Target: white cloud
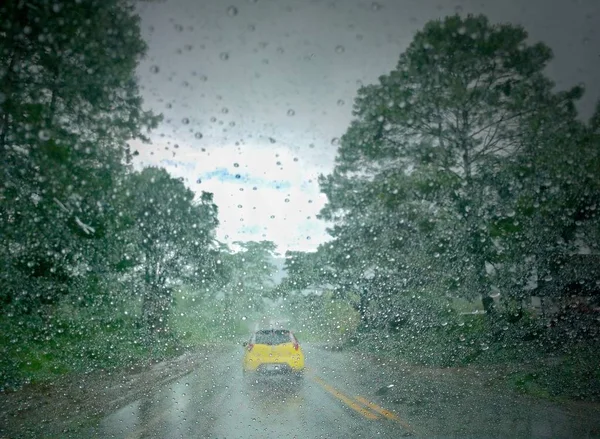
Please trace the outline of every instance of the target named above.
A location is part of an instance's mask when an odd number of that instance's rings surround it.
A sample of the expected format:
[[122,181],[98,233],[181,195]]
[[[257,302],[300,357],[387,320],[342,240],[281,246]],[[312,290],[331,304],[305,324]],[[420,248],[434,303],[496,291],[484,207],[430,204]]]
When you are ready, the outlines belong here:
[[315,218],[326,202],[326,197],[319,192],[318,174],[330,172],[331,164],[305,163],[293,148],[276,143],[272,144],[268,139],[252,141],[244,144],[206,148],[188,146],[174,139],[170,143],[180,145],[175,150],[164,138],[160,138],[151,145],[131,144],[141,153],[134,163],[138,166],[163,166],[175,177],[183,177],[187,185],[198,194],[202,191],[212,192],[219,209],[220,226],[217,231],[218,239],[226,242],[270,239],[278,245],[278,251],[283,253],[287,250],[313,250],[328,238],[326,231],[327,224]]

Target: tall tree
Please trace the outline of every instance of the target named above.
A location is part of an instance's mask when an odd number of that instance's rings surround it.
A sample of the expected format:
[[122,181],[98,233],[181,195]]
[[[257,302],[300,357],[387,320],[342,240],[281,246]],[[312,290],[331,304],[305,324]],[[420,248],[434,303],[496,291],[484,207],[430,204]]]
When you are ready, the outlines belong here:
[[53,303],[70,290],[70,281],[87,266],[88,250],[96,242],[96,251],[104,246],[99,240],[107,231],[115,213],[111,208],[114,193],[124,173],[129,157],[127,141],[133,138],[145,139],[144,132],[156,125],[158,118],[143,110],[134,69],[147,48],[141,37],[133,2],[122,0],[76,2],[68,5],[40,0],[26,1],[7,0],[0,5],[0,104],[0,149],[2,156],[0,168],[0,215],[5,226],[3,231],[4,257],[1,277],[3,306],[9,306],[18,296],[21,310],[33,310],[41,303]]
[[358,229],[368,239],[352,244],[352,237],[348,241],[350,248],[362,247],[359,255],[367,255],[363,242],[375,254],[381,254],[392,271],[405,273],[399,277],[446,287],[466,297],[488,296],[491,286],[485,265],[496,257],[497,249],[489,235],[488,224],[492,217],[504,214],[499,191],[491,177],[501,171],[504,161],[530,150],[540,151],[553,134],[562,135],[563,124],[556,124],[558,114],[573,116],[568,110],[583,91],[577,88],[558,94],[552,92],[553,84],[544,74],[544,69],[551,58],[551,50],[541,43],[529,45],[526,30],[514,25],[491,25],[485,16],[452,17],[429,22],[401,56],[395,70],[379,78],[379,83],[360,88],[354,107],[355,119],[341,140],[334,173],[321,179],[322,188],[329,201],[321,216],[338,224],[332,231],[334,238],[349,234],[358,239]]
[[164,169],[146,168],[139,173],[131,174],[126,189],[130,208],[124,214],[130,216],[129,221],[133,226],[128,232],[128,238],[131,243],[131,253],[126,255],[143,274],[144,284],[142,294],[142,316],[145,327],[149,334],[163,333],[168,330],[168,318],[172,302],[171,286],[182,282],[206,284],[214,277],[214,231],[218,224],[217,215],[217,208],[212,199],[212,194],[203,193],[198,201],[194,201],[194,193],[185,187],[183,182],[170,176]]

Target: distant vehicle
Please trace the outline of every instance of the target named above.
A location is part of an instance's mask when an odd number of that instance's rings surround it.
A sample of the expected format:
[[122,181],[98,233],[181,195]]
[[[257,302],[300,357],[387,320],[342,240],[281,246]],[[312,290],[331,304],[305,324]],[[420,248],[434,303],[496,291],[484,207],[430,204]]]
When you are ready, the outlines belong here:
[[297,339],[291,331],[283,329],[262,329],[253,333],[248,342],[242,344],[246,348],[243,360],[243,370],[245,374],[252,373],[291,373],[298,377],[302,377],[304,369],[304,355]]

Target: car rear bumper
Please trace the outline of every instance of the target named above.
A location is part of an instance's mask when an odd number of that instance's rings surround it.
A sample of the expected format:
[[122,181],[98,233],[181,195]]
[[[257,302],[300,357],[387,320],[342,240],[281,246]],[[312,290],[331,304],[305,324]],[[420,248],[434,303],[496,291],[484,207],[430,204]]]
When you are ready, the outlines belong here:
[[285,363],[279,363],[267,364],[268,363],[259,365],[254,372],[265,374],[284,374],[293,372],[294,370],[289,364]]
[[304,368],[304,361],[280,362],[271,362],[249,361],[245,361],[243,365],[244,372],[271,373],[299,373],[303,372]]

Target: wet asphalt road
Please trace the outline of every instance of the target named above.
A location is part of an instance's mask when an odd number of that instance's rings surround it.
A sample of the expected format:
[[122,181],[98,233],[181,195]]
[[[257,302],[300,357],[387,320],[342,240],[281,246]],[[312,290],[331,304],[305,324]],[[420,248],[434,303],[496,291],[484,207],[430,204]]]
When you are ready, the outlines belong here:
[[[393,413],[343,386],[343,381],[331,375],[331,366],[339,363],[338,355],[305,345],[307,370],[304,379],[300,380],[283,375],[268,376],[251,379],[244,377],[241,368],[242,348],[222,354],[218,360],[208,364],[202,361],[195,371],[163,388],[136,401],[104,418],[98,425],[85,434],[89,437],[138,439],[145,438],[306,438],[372,437],[395,438],[410,435],[409,427]],[[319,364],[329,365],[320,371]]]
[[600,437],[600,415],[595,419],[595,411],[571,412],[560,406],[513,395],[492,394],[484,387],[457,382],[455,377],[424,378],[416,375],[397,373],[392,388],[390,368],[371,366],[369,361],[343,352],[332,352],[305,344],[307,374],[301,383],[282,375],[252,380],[245,379],[241,370],[242,347],[226,350],[212,357],[198,358],[198,367],[191,373],[167,385],[150,392],[140,399],[105,417],[96,426],[81,432],[81,437],[118,438],[342,438],[455,437],[483,438],[504,437],[559,438],[564,437],[583,438]]

